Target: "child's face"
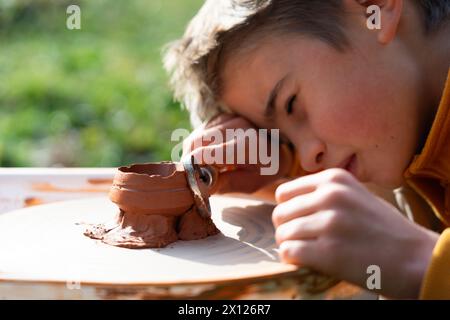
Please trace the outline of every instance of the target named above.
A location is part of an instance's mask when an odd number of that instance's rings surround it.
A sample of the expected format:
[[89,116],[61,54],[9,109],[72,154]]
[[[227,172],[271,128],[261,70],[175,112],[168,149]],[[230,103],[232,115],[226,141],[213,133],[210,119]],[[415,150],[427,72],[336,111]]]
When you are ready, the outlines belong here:
[[[386,46],[381,46],[374,37],[367,34],[349,33],[352,47],[340,53],[320,40],[299,36],[276,37],[261,42],[257,50],[228,57],[222,76],[223,84],[222,101],[237,113],[248,119],[261,128],[279,128],[282,134],[296,146],[302,166],[305,170],[313,172],[334,167],[343,167],[354,155],[356,160],[351,166],[351,170],[361,182],[370,182],[389,187],[399,186],[403,181],[403,173],[420,145],[426,130],[423,123],[423,95],[418,69],[412,57],[401,44],[395,41]],[[274,117],[265,117],[266,107],[272,90],[281,81],[274,105]]]

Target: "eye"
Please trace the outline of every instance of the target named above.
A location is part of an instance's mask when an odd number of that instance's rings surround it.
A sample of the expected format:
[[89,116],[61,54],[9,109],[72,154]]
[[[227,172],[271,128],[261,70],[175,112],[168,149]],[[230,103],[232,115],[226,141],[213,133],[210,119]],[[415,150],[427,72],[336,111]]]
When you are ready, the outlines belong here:
[[293,113],[294,104],[296,100],[296,95],[292,95],[287,101],[285,108],[287,115],[289,115]]

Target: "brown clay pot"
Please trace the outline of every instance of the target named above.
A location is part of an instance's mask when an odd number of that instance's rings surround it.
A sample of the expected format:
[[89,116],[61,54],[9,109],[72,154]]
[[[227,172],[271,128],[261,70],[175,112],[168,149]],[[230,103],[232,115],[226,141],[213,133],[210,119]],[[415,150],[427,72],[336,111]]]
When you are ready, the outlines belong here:
[[109,195],[112,202],[116,203],[122,211],[148,215],[150,214],[178,216],[187,211],[194,203],[194,199],[191,191],[188,185],[185,172],[182,164],[170,162],[162,162],[158,163],[138,164],[119,168],[115,176]]
[[[119,168],[113,181],[109,196],[111,200],[119,207],[120,211],[115,220],[111,223],[91,226],[85,231],[85,235],[111,245],[130,248],[154,248],[163,247],[177,240],[192,240],[204,238],[219,232],[210,218],[200,216],[194,202],[194,197],[188,185],[186,174],[182,163],[164,162],[157,163],[139,164]],[[203,193],[208,191],[207,185],[200,185]]]

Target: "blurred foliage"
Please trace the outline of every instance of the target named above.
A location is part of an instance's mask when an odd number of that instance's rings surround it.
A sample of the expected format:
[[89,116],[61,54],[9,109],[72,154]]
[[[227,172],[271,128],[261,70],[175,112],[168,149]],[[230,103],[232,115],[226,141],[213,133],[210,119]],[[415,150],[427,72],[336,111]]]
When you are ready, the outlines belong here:
[[[130,163],[169,160],[171,150],[175,143],[170,141],[171,132],[177,128],[189,128],[188,114],[174,102],[167,84],[168,80],[162,66],[161,51],[166,43],[181,36],[186,25],[201,5],[203,0],[130,0],[126,1],[108,0],[0,0],[0,166],[117,166]],[[67,30],[66,25],[66,7],[72,3],[81,7],[81,30]]]

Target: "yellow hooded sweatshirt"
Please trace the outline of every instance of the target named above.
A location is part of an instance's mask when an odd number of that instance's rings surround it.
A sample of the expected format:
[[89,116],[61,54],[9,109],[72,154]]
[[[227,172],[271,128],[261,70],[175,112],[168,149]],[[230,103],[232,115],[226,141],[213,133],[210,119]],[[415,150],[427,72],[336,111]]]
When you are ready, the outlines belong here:
[[432,126],[424,146],[420,154],[415,156],[412,162],[405,173],[406,180],[409,186],[417,192],[428,204],[438,219],[439,226],[434,228],[435,230],[439,229],[443,231],[433,251],[432,257],[424,278],[422,284],[420,295],[420,299],[450,299],[450,69],[441,101]]

